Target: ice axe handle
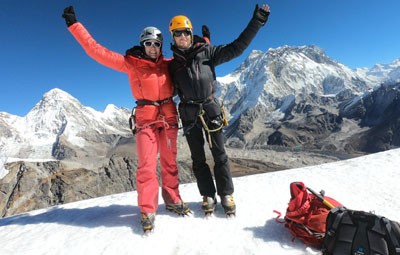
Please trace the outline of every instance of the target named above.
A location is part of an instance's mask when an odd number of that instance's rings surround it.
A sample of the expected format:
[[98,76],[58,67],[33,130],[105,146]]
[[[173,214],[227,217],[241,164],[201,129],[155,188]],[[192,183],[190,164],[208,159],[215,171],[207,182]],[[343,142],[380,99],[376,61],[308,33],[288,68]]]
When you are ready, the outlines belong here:
[[324,204],[330,209],[331,209],[335,208],[336,207],[332,205],[329,201],[325,200],[323,196],[320,194],[316,192],[312,189],[308,187],[307,186],[307,190],[308,190],[313,194]]

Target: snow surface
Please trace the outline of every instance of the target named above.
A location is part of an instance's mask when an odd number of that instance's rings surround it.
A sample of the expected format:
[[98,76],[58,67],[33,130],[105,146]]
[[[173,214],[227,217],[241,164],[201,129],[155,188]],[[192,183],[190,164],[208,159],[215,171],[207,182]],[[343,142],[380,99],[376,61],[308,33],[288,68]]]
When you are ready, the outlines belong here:
[[320,250],[305,245],[297,239],[292,242],[292,236],[284,226],[276,221],[276,215],[272,210],[277,210],[284,213],[290,197],[289,184],[294,181],[302,181],[308,186],[316,190],[324,189],[327,195],[332,197],[351,209],[370,211],[396,221],[400,221],[400,200],[394,196],[399,194],[398,181],[400,177],[400,148],[363,157],[321,165],[242,177],[233,179],[236,191],[234,195],[237,205],[237,218],[227,220],[222,213],[222,207],[218,205],[216,215],[208,220],[204,218],[200,208],[200,196],[195,183],[180,185],[181,194],[183,198],[193,210],[193,215],[189,217],[178,217],[165,210],[160,197],[160,205],[156,219],[156,230],[151,236],[143,236],[139,220],[139,209],[137,205],[136,192],[131,192],[71,203],[46,209],[34,211],[6,218],[0,219],[0,254],[36,254],[50,255],[59,254],[119,254],[212,254],[267,254],[276,255],[307,254],[320,254]]
[[7,157],[3,155],[0,155],[0,179],[1,179],[6,175],[7,175],[9,171],[4,167],[4,165],[7,161]]

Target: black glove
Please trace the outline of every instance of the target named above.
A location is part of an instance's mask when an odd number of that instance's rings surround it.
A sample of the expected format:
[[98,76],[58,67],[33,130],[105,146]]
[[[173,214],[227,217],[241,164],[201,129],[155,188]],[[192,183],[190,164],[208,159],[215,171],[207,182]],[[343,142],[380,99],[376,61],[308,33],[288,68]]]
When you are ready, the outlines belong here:
[[261,8],[260,9],[257,3],[253,14],[253,18],[257,19],[259,21],[264,24],[267,22],[270,12],[267,12]]
[[75,14],[73,7],[74,6],[70,6],[66,8],[65,8],[62,16],[65,20],[68,27],[77,22]]
[[207,37],[210,41],[210,33],[209,28],[205,25],[203,25],[202,28],[202,36],[205,37]]

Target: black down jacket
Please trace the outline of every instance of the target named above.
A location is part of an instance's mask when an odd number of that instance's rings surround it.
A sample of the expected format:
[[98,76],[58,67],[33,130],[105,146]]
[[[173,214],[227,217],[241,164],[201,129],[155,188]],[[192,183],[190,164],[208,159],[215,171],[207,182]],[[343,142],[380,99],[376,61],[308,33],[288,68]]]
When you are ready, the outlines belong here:
[[174,58],[171,62],[169,67],[171,76],[176,90],[180,98],[179,112],[184,126],[187,126],[196,121],[200,106],[204,109],[208,120],[219,117],[221,113],[220,109],[220,105],[213,95],[215,91],[216,81],[215,66],[226,62],[242,54],[249,45],[256,34],[263,25],[260,21],[252,18],[247,26],[237,39],[226,45],[213,46],[206,43],[204,39],[194,36],[194,42],[192,47],[186,50],[179,49],[174,45],[170,46],[174,54]]

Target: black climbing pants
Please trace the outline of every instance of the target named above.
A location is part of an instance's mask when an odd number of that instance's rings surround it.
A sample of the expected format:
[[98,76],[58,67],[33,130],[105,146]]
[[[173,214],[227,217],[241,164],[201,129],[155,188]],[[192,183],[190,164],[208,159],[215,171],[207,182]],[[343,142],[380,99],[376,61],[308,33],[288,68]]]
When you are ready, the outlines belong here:
[[214,174],[216,185],[216,189],[214,184],[212,174],[209,166],[206,162],[205,148],[204,150],[206,132],[198,122],[185,134],[191,153],[193,171],[197,181],[197,185],[201,195],[204,196],[214,197],[216,192],[221,196],[234,194],[234,187],[227,155],[224,146],[224,137],[221,129],[216,132],[211,132],[211,143],[212,141],[211,151],[214,161]]

